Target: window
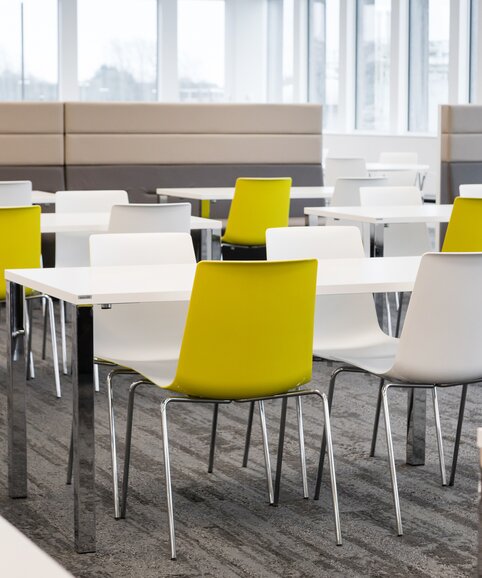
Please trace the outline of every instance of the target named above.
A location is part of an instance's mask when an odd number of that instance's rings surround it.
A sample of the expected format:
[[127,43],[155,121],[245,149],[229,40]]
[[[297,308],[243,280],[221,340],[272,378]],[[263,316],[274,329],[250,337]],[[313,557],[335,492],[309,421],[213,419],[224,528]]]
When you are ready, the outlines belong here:
[[469,32],[470,36],[469,55],[469,102],[476,102],[476,81],[477,59],[477,47],[479,40],[479,36],[477,28],[479,4],[477,0],[470,0],[469,16],[470,20]]
[[390,116],[390,44],[391,4],[390,0],[357,0],[356,43],[356,129],[388,131]]
[[450,0],[410,0],[409,24],[410,28],[409,49],[409,130],[420,132],[436,132],[438,123],[438,105],[447,102],[448,98],[449,33],[450,11]]
[[224,0],[179,0],[178,7],[178,60],[180,101],[215,102],[224,100],[225,90],[224,57],[225,49]]
[[337,128],[339,104],[339,47],[340,9],[339,0],[311,0],[309,18],[310,33],[309,50],[309,99],[313,102],[319,102],[323,104],[323,116],[325,128],[332,129]]
[[57,63],[58,47],[57,0],[0,0],[0,100],[56,100],[58,93],[58,82]]
[[78,0],[78,53],[80,100],[123,100],[128,101],[137,100],[148,101],[157,99],[157,0]]

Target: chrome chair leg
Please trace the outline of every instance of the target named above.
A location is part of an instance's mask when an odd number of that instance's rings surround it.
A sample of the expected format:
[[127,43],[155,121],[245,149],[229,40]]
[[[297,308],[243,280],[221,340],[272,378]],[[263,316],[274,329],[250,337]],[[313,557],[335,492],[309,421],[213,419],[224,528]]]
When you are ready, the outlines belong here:
[[282,466],[284,447],[284,442],[286,421],[287,407],[288,398],[284,397],[282,400],[281,414],[280,421],[279,433],[278,448],[276,468],[275,482],[274,491],[274,503],[273,505],[277,506],[279,502],[280,488],[282,470]]
[[270,460],[268,439],[265,412],[264,401],[260,400],[258,403],[261,426],[262,434],[263,445],[265,464],[266,473],[268,490],[269,501],[270,505],[274,505],[274,494],[272,476],[271,465]]
[[171,554],[171,559],[176,560],[176,545],[174,519],[172,487],[171,482],[170,462],[168,434],[167,409],[170,400],[169,398],[161,402],[161,415],[162,433],[163,445],[164,463],[165,475],[166,491],[168,515],[169,531]]
[[435,419],[437,442],[439,455],[439,459],[441,476],[441,482],[443,487],[447,485],[445,464],[443,444],[438,403],[437,389],[435,386],[432,390],[432,394],[433,406]]
[[392,384],[385,384],[382,389],[382,397],[384,413],[385,426],[390,470],[393,496],[397,525],[397,532],[399,536],[403,535],[403,531],[400,506],[396,471],[393,445],[388,404],[388,390]]
[[61,345],[62,359],[63,373],[68,375],[67,360],[66,332],[66,321],[65,302],[61,300],[59,301],[60,311],[61,337]]
[[459,409],[459,413],[457,425],[455,441],[452,462],[450,477],[449,482],[449,487],[454,485],[458,457],[459,447],[463,423],[465,407],[467,392],[468,385],[464,384],[462,387],[462,391]]
[[327,396],[319,392],[318,395],[322,398],[324,418],[324,432],[325,434],[328,457],[331,486],[332,500],[334,514],[336,541],[338,545],[342,545],[342,537],[338,499],[336,478],[333,448],[331,430],[330,413],[330,409]]
[[213,472],[214,459],[216,439],[217,427],[219,408],[219,404],[215,403],[214,406],[212,422],[211,437],[209,457],[208,466],[208,474]]
[[374,457],[375,455],[378,431],[380,415],[382,399],[382,390],[385,380],[381,378],[379,386],[379,391],[377,399],[377,403],[374,422],[370,452],[370,457]]
[[116,372],[110,372],[107,377],[107,391],[109,418],[110,438],[111,454],[112,476],[114,503],[114,515],[115,519],[119,519],[121,517],[120,510],[119,496],[118,477],[117,450],[116,445],[115,420],[114,407],[114,401],[112,385],[113,376]]
[[27,370],[27,379],[35,379],[35,370],[33,354],[32,349],[32,335],[33,331],[32,316],[32,300],[24,300],[25,320],[26,324],[27,342],[27,357],[28,361]]
[[126,436],[125,443],[125,447],[124,470],[122,484],[122,500],[120,517],[125,519],[126,515],[128,484],[132,435],[133,416],[134,406],[134,398],[137,387],[145,382],[141,380],[130,385],[129,392],[127,414]]
[[247,467],[250,445],[252,429],[253,419],[254,413],[255,403],[254,401],[249,403],[249,412],[247,428],[246,432],[245,445],[244,453],[243,458],[242,467]]
[[41,356],[42,360],[46,360],[46,352],[47,330],[47,309],[45,299],[42,299],[42,317],[43,321],[42,342],[42,354]]
[[309,498],[306,463],[305,447],[304,438],[303,418],[302,409],[302,402],[301,397],[296,397],[296,404],[297,414],[298,428],[299,446],[300,456],[301,470],[303,489],[303,496],[305,500]]
[[399,337],[400,333],[401,322],[403,305],[404,297],[405,293],[401,291],[400,295],[399,304],[397,315],[397,318],[395,332],[395,337]]
[[391,337],[393,333],[392,328],[391,308],[390,305],[389,294],[385,292],[385,300],[387,316],[387,325],[388,335]]
[[96,363],[94,363],[94,388],[95,392],[99,392],[100,390],[99,368],[99,365]]

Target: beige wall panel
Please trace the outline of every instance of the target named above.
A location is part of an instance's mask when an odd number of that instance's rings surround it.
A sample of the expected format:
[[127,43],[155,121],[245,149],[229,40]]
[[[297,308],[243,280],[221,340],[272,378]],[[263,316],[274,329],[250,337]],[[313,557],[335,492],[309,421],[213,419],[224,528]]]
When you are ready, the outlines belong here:
[[321,137],[313,135],[202,135],[66,135],[66,164],[73,165],[138,164],[212,164],[235,163],[290,163],[313,164],[321,163]]
[[120,134],[124,133],[171,134],[257,134],[261,133],[280,134],[320,134],[322,129],[322,106],[314,104],[175,104],[152,103],[65,103],[65,124],[67,133],[111,133]]
[[442,133],[463,134],[471,134],[482,133],[482,106],[473,105],[443,105],[441,115]]
[[59,134],[63,133],[63,103],[50,102],[46,103],[16,102],[0,102],[0,134]]
[[441,160],[449,162],[462,161],[472,162],[477,161],[482,162],[482,134],[454,134],[448,135],[442,135],[441,150]]
[[62,135],[6,135],[0,134],[0,165],[52,165],[57,166],[64,164],[64,144]]

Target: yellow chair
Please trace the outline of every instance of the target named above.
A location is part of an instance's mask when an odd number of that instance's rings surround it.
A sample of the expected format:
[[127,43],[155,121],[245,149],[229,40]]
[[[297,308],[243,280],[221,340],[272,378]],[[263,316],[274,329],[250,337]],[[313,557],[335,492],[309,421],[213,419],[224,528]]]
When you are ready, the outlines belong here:
[[[121,516],[125,517],[130,456],[134,395],[137,387],[143,383],[151,383],[179,395],[162,400],[161,406],[162,430],[171,552],[172,559],[176,559],[176,552],[167,419],[167,407],[172,403],[214,403],[216,409],[220,403],[258,401],[268,485],[269,501],[273,504],[273,491],[264,406],[264,400],[303,396],[313,394],[322,398],[328,451],[337,543],[341,545],[341,537],[327,396],[315,389],[305,390],[298,388],[312,380],[312,352],[317,260],[300,260],[296,261],[256,262],[201,262],[197,268],[178,364],[171,376],[165,366],[154,367],[146,373],[145,367],[141,372],[147,379],[132,383],[129,394]],[[220,339],[219,327],[226,328]],[[218,415],[215,410],[213,429]]]
[[[38,268],[41,264],[41,240],[40,217],[41,210],[39,206],[25,206],[19,207],[5,206],[0,208],[0,300],[6,300],[6,284],[4,273],[5,269],[26,268]],[[37,298],[46,300],[49,310],[56,389],[57,397],[61,397],[59,371],[56,344],[55,324],[52,299],[48,296],[40,294],[33,294],[28,288],[25,292],[29,300]],[[31,333],[29,329],[31,315],[26,315],[26,322],[29,344],[29,375],[33,378],[33,365],[30,351]]]
[[482,198],[469,198],[457,197],[454,201],[453,209],[447,229],[442,249],[442,252],[482,252]]
[[234,196],[230,209],[225,233],[221,239],[223,258],[228,260],[237,259],[266,259],[266,240],[265,236],[267,228],[286,227],[289,223],[290,193],[292,178],[237,178]]
[[[482,252],[482,198],[473,198],[457,197],[454,201],[454,205],[443,243],[442,252]],[[468,384],[463,384],[462,389],[453,455],[449,483],[450,487],[454,485],[460,441],[462,430]]]

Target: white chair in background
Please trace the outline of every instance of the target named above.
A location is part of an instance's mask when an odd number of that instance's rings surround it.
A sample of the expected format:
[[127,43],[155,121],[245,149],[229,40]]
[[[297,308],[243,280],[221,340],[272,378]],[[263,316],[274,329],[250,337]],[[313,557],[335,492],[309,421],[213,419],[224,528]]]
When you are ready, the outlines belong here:
[[[414,165],[418,164],[418,153],[414,152],[382,152],[379,156],[379,162],[386,164],[395,165],[399,164],[404,165]],[[417,171],[405,170],[399,171],[387,171],[384,175],[388,180],[389,184],[395,186],[409,186],[417,184],[418,175]]]
[[[157,303],[143,303],[114,306],[110,309],[94,308],[94,348],[96,358],[120,366],[109,374],[107,382],[111,441],[115,517],[119,519],[120,515],[114,409],[112,382],[115,375],[135,372],[122,367],[135,367],[140,374],[152,375],[153,371],[157,372],[162,371],[167,376],[166,384],[170,383],[169,376],[174,377],[176,369],[189,302],[159,302]],[[92,235],[90,239],[90,260],[92,266],[102,266],[172,264],[195,264],[196,260],[191,235],[187,233],[130,233],[120,234]]]
[[331,205],[335,207],[352,206],[360,206],[360,188],[369,186],[376,187],[387,185],[387,179],[375,177],[367,177],[350,177],[338,178],[335,182]]
[[191,225],[191,207],[190,203],[165,203],[161,204],[139,204],[115,205],[112,207],[109,225],[109,233],[156,233],[163,232],[190,233]]
[[327,157],[325,161],[324,176],[324,184],[327,186],[334,186],[337,179],[349,177],[366,177],[368,176],[365,159],[361,158],[339,158]]
[[461,184],[459,187],[459,193],[461,197],[482,198],[482,184]]
[[[78,191],[70,190],[68,191],[57,191],[56,196],[56,213],[109,213],[113,205],[128,204],[128,193],[123,190],[85,190]],[[76,267],[89,266],[89,241],[90,233],[56,233],[55,267]],[[65,305],[62,301],[60,305],[61,319],[61,338],[63,371],[67,374],[67,354],[65,330]]]
[[31,181],[0,181],[0,206],[17,206],[32,205],[32,185]]

